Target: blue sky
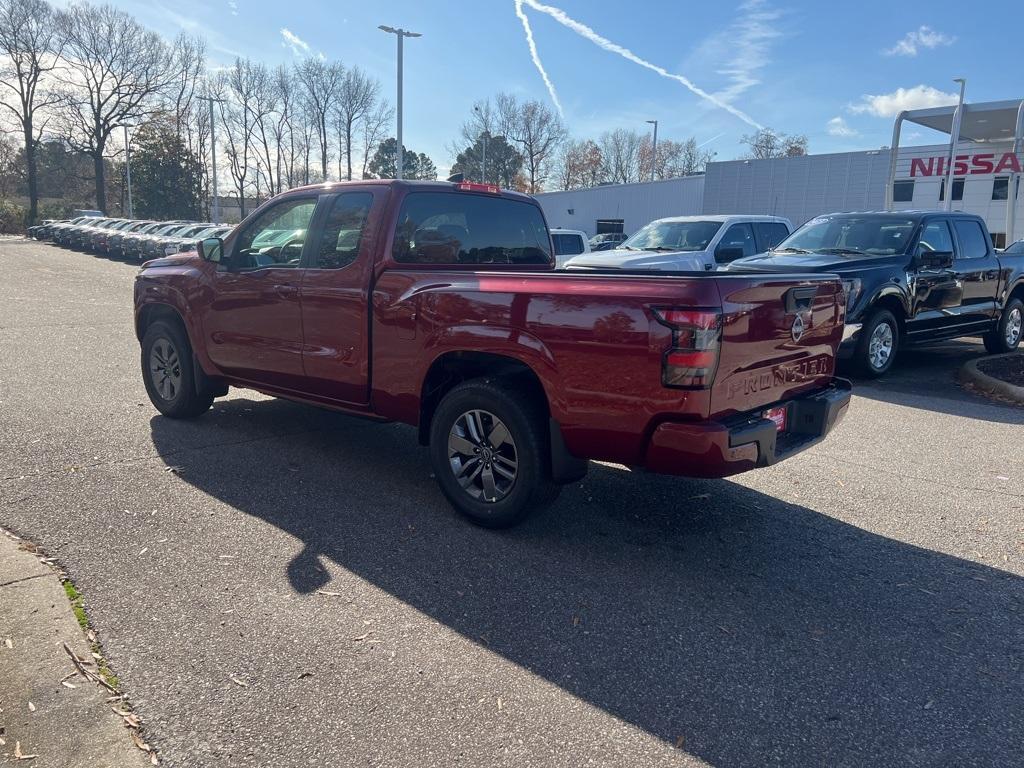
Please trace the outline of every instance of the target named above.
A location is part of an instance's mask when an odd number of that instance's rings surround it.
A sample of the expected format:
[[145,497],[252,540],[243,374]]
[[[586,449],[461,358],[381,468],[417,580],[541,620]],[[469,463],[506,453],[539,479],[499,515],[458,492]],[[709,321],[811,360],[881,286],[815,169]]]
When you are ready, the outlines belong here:
[[[1010,0],[986,3],[985,13],[968,13],[970,6],[945,0],[859,1],[758,0],[706,2],[675,0],[521,0],[539,60],[562,107],[565,121],[573,136],[593,137],[616,126],[646,130],[645,119],[659,119],[659,136],[680,139],[692,136],[726,160],[744,151],[739,139],[758,125],[808,136],[812,153],[875,148],[890,143],[893,117],[898,108],[943,104],[957,89],[953,77],[967,77],[969,102],[1021,97],[1020,57],[996,26],[1018,5]],[[172,38],[181,28],[207,37],[212,66],[229,64],[237,54],[274,64],[317,53],[361,67],[381,80],[388,97],[395,100],[395,38],[376,29],[381,23],[423,33],[405,44],[405,145],[430,154],[443,172],[451,162],[448,146],[475,101],[502,90],[551,102],[553,97],[532,58],[515,0],[300,0],[114,0],[145,24]],[[707,96],[605,48],[610,42],[666,73],[686,79]],[[934,136],[904,136],[903,143],[926,143]]]

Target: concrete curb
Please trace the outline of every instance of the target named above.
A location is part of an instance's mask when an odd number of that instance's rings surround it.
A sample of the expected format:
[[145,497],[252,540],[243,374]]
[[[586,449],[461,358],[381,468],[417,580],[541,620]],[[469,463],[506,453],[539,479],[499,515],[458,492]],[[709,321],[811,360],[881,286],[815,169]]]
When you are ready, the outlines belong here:
[[28,544],[0,528],[0,712],[0,763],[30,761],[23,764],[63,768],[93,768],[97,766],[150,766],[151,756],[133,743],[138,728],[126,728],[126,717],[111,710],[115,705],[124,712],[120,697],[113,703],[109,692],[79,674],[65,647],[71,648],[82,664],[92,664],[90,645],[79,625],[56,571],[42,558],[27,549]]
[[974,386],[983,391],[998,395],[1018,403],[1024,404],[1024,387],[1014,385],[988,375],[979,370],[977,364],[981,360],[994,359],[1019,355],[1019,351],[1006,354],[971,360],[964,364],[959,373],[960,381]]

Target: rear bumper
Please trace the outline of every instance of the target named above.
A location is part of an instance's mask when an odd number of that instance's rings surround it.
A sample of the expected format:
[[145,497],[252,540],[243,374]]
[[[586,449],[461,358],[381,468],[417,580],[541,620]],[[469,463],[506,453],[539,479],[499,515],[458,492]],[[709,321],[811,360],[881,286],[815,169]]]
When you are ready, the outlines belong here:
[[759,414],[735,420],[694,424],[666,422],[658,426],[652,434],[646,453],[645,468],[657,473],[713,478],[728,476],[777,463],[810,447],[823,439],[844,416],[850,404],[852,385],[844,379],[835,379],[829,388],[781,403],[789,406],[788,427],[784,433],[777,432],[775,423]]

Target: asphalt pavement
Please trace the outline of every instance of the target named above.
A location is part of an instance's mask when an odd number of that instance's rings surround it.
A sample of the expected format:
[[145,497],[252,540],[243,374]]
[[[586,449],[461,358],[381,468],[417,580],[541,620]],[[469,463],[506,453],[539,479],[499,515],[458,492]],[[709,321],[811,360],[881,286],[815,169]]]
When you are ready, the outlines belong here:
[[858,382],[849,415],[826,442],[776,467],[724,481],[699,481],[646,475],[595,463],[585,482],[566,488],[551,510],[508,532],[487,532],[467,524],[443,501],[412,428],[369,423],[235,389],[194,423],[161,418],[145,398],[132,324],[131,290],[135,266],[28,241],[3,240],[0,251],[0,524],[43,546],[76,581],[112,666],[166,766],[504,766],[1021,765],[1024,751],[1024,410],[965,391],[955,382],[958,365],[984,351],[966,341],[906,354],[883,382]]

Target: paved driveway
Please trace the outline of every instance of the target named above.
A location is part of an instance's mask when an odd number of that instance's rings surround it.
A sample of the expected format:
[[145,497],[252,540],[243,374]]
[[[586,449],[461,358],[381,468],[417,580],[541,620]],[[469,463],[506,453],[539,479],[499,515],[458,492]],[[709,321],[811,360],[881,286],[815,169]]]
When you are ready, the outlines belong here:
[[132,266],[30,242],[0,241],[0,523],[42,544],[66,567],[81,589],[108,656],[168,766],[644,765],[1020,765],[1024,754],[1024,411],[963,392],[955,382],[956,366],[982,349],[964,342],[907,355],[884,383],[860,384],[846,422],[822,445],[777,467],[726,481],[691,481],[638,474],[597,464],[583,483],[566,489],[551,511],[510,532],[490,533],[465,524],[444,504],[411,428],[374,424],[234,390],[197,422],[175,423],[156,415],[142,388],[131,321]]

